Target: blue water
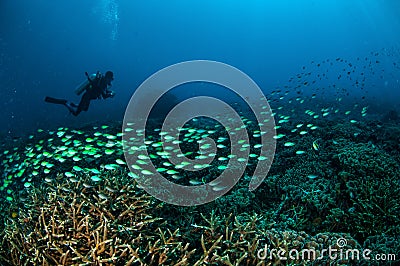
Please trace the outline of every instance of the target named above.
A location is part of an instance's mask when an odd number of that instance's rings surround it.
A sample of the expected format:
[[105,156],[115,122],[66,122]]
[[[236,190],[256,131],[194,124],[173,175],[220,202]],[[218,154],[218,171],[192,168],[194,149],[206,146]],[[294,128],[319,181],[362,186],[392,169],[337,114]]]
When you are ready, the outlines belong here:
[[[384,72],[383,76],[370,73],[365,87],[371,100],[395,109],[400,98],[399,87],[399,65],[392,64],[400,61],[400,2],[396,0],[337,0],[315,1],[308,0],[244,1],[227,0],[223,1],[139,1],[95,0],[89,1],[73,0],[63,1],[41,0],[34,1],[12,0],[2,0],[0,4],[0,105],[0,133],[16,137],[43,127],[49,129],[61,126],[80,126],[93,121],[122,120],[125,108],[134,90],[148,77],[162,68],[175,63],[197,59],[217,60],[235,66],[249,75],[263,90],[267,96],[275,87],[288,85],[293,90],[288,79],[303,71],[303,66],[315,76],[321,71],[313,62],[342,58],[363,66],[371,60],[371,52],[379,52],[380,64],[372,63],[376,72]],[[115,73],[113,88],[117,93],[116,98],[92,102],[89,111],[77,117],[71,116],[64,107],[44,103],[43,98],[48,95],[78,102],[80,98],[73,93],[75,86],[85,79],[84,72],[97,72],[111,70]],[[317,84],[329,91],[335,82],[349,90],[353,88],[348,80],[340,81],[333,79]],[[208,86],[194,88],[197,94],[207,94]],[[330,74],[340,70],[343,66],[335,63],[330,69]],[[187,97],[192,91],[182,90],[178,96]],[[223,99],[224,94],[218,92]]]

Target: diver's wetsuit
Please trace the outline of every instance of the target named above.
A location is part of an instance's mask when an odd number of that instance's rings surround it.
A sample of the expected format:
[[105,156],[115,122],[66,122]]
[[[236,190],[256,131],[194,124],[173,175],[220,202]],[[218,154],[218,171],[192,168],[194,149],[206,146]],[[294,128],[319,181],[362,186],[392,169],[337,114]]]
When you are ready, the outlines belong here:
[[89,107],[90,103],[91,100],[103,98],[104,99],[108,98],[113,96],[113,95],[112,91],[107,90],[108,86],[108,85],[106,81],[103,77],[98,80],[99,81],[96,80],[92,81],[90,88],[86,90],[84,94],[83,94],[80,102],[76,110],[73,110],[75,109],[70,110],[72,114],[76,116],[82,111],[87,111]]
[[71,103],[66,100],[62,99],[58,99],[50,97],[46,97],[45,100],[46,102],[65,105],[74,116],[78,115],[83,111],[87,111],[89,107],[91,100],[104,98],[104,99],[115,96],[114,95],[113,91],[107,89],[110,84],[111,80],[106,78],[105,76],[102,76],[91,81],[89,78],[89,85],[82,96],[79,105]]

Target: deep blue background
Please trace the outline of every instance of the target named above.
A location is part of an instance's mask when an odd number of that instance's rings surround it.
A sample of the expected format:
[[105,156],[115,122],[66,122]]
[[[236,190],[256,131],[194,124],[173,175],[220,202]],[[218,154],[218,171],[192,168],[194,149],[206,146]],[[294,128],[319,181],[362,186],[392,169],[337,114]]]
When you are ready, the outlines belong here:
[[[194,59],[204,59],[215,60],[230,64],[247,73],[267,94],[277,85],[283,86],[289,78],[302,70],[302,66],[329,58],[334,59],[338,57],[351,59],[368,56],[370,52],[388,48],[393,52],[389,61],[399,62],[400,26],[400,0],[327,0],[323,1],[299,0],[251,1],[221,0],[192,1],[74,0],[55,1],[51,0],[1,0],[0,5],[0,132],[15,136],[32,132],[38,128],[55,128],[59,126],[80,126],[91,121],[121,120],[127,103],[136,87],[154,72],[171,64]],[[111,69],[115,74],[114,88],[118,95],[112,100],[92,102],[89,112],[76,117],[71,116],[64,107],[44,103],[43,99],[46,95],[65,98],[78,102],[80,98],[73,93],[74,87],[84,79],[84,72],[105,71]],[[371,94],[395,106],[399,98],[398,72],[393,72],[390,80],[382,81],[376,80],[377,86],[369,88]]]

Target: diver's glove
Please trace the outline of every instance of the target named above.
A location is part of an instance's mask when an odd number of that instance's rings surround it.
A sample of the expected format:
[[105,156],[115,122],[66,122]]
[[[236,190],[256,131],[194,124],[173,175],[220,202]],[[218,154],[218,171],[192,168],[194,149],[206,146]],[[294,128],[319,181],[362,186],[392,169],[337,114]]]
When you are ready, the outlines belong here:
[[113,91],[107,91],[106,95],[105,95],[104,99],[109,98],[113,98],[115,96],[115,92]]

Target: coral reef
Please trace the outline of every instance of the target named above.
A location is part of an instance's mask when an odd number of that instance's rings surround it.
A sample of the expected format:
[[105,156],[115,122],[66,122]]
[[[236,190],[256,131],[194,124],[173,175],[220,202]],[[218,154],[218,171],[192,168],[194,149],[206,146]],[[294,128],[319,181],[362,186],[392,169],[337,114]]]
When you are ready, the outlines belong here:
[[[198,223],[189,224],[185,229],[189,232],[184,233],[165,222],[156,214],[169,207],[138,192],[135,187],[118,182],[113,173],[105,183],[97,186],[99,192],[95,193],[83,185],[85,181],[74,183],[68,182],[64,183],[55,181],[52,185],[34,188],[27,194],[26,201],[18,203],[21,207],[12,209],[19,214],[7,217],[4,229],[1,233],[2,239],[0,257],[4,262],[14,265],[72,265],[117,265],[121,264],[134,265],[267,265],[281,263],[283,258],[277,254],[279,250],[297,254],[295,259],[288,259],[289,263],[300,263],[304,260],[327,262],[330,257],[319,257],[323,249],[337,246],[337,239],[346,239],[346,246],[341,248],[355,249],[360,246],[347,234],[323,233],[311,236],[306,233],[289,230],[279,231],[272,229],[263,216],[243,214],[239,216],[230,215],[226,216],[218,215],[213,211],[208,214],[201,214]],[[303,259],[301,251],[306,249],[313,250],[311,254],[307,253]],[[107,189],[110,185],[114,185],[114,189]],[[346,260],[336,262],[346,264]],[[264,258],[265,252],[271,254]]]
[[347,209],[345,217],[348,217],[345,224],[350,227],[345,230],[354,230],[355,236],[364,239],[368,236],[385,232],[391,235],[400,233],[399,228],[391,226],[400,222],[400,184],[399,180],[400,174],[400,169],[398,164],[391,156],[387,155],[385,151],[380,149],[371,143],[354,143],[343,141],[338,144],[333,160],[340,171],[337,175],[341,190],[339,193],[342,200],[343,211]]
[[[332,122],[318,125],[317,131],[306,133],[304,137],[290,129],[299,126],[287,123],[280,128],[286,139],[278,143],[276,160],[263,184],[255,192],[248,191],[248,184],[257,156],[257,147],[251,142],[251,159],[243,177],[229,193],[211,203],[193,207],[177,207],[159,201],[149,196],[135,181],[136,177],[129,172],[122,156],[120,136],[116,125],[74,130],[62,128],[53,132],[41,132],[24,142],[4,150],[0,156],[4,167],[0,169],[2,178],[0,193],[0,222],[4,225],[0,230],[0,260],[2,264],[17,265],[256,265],[317,265],[333,263],[337,265],[368,265],[369,261],[360,261],[345,257],[333,259],[328,256],[319,257],[324,249],[359,250],[370,249],[374,253],[399,255],[398,244],[400,232],[400,177],[398,145],[389,146],[398,140],[396,125],[391,125],[384,129],[385,125],[377,122],[355,123],[339,121],[334,128]],[[164,173],[171,169],[164,157],[158,139],[153,138],[152,143],[151,158]],[[189,128],[183,136],[188,139],[184,150],[193,158],[196,154],[189,144],[206,133]],[[209,130],[211,137],[220,137],[222,149],[217,166],[222,166],[229,154],[229,144],[225,143],[225,135]],[[201,175],[207,172],[210,177],[221,172],[216,166],[191,177],[194,181],[209,182]],[[317,259],[305,260],[302,252],[309,249],[307,256],[315,255]],[[289,260],[282,259],[282,252],[293,255]],[[176,181],[189,183],[187,175]],[[145,161],[138,161],[139,168]],[[400,257],[393,258],[396,264]]]
[[[87,185],[88,178],[83,178],[75,183],[54,180],[51,185],[45,185],[38,187],[32,187],[23,202],[16,202],[18,208],[14,207],[17,215],[8,217],[2,235],[2,259],[14,265],[50,265],[93,264],[99,265],[104,264],[112,265],[123,260],[129,264],[137,262],[154,264],[166,262],[165,252],[170,249],[177,254],[181,252],[186,253],[185,247],[180,247],[168,244],[178,232],[162,232],[161,227],[153,228],[154,223],[161,218],[150,216],[150,208],[154,211],[157,207],[149,196],[138,195],[135,188],[122,182],[116,182],[115,175],[120,177],[121,173],[109,173],[106,177],[104,183],[96,185]],[[156,254],[152,254],[151,250],[157,250]],[[142,239],[145,233],[147,238]]]

